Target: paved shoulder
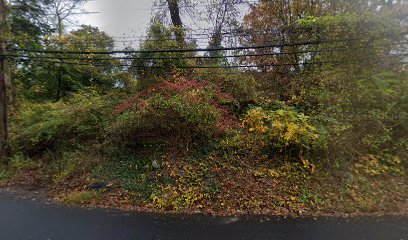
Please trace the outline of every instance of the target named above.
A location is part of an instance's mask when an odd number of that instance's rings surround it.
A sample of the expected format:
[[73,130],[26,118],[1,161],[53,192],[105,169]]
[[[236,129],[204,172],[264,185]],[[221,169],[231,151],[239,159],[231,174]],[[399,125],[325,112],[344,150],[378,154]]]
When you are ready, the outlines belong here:
[[43,240],[59,240],[63,239],[74,240],[115,240],[190,239],[232,239],[236,240],[247,239],[289,239],[316,239],[328,240],[332,239],[345,240],[362,240],[366,239],[381,240],[408,240],[408,217],[366,218],[347,219],[337,218],[324,218],[316,220],[310,219],[281,219],[254,217],[239,218],[229,217],[213,217],[198,215],[193,216],[149,214],[145,213],[108,211],[104,210],[87,210],[46,203],[32,198],[23,199],[4,191],[0,191],[0,239],[9,240],[23,240],[28,239]]

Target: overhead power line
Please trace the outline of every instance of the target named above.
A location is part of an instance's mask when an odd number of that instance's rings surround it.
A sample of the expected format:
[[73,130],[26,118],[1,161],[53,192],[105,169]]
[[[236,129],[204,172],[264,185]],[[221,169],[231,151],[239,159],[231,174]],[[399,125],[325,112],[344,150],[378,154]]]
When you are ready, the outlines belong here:
[[[232,30],[221,32],[220,34],[225,38],[235,38],[247,36],[250,37],[254,36],[257,37],[264,36],[269,37],[274,35],[273,32],[269,32],[264,30],[240,29],[234,29],[236,30],[230,29]],[[207,39],[209,38],[214,30],[215,29],[209,28],[202,28],[200,29],[185,29],[185,34],[187,39]],[[117,39],[138,39],[145,40],[150,39],[146,36],[141,35],[143,36],[138,35],[140,36],[112,36],[112,38]],[[334,26],[330,29],[337,28],[341,28],[339,27]],[[207,33],[203,33],[203,31],[208,31]],[[207,36],[207,38],[204,38],[204,36]],[[197,36],[198,37],[193,37],[193,36]]]
[[63,60],[98,61],[121,60],[170,60],[193,59],[215,59],[234,58],[257,57],[267,56],[290,55],[299,54],[314,53],[333,52],[354,50],[363,49],[365,48],[334,48],[330,49],[308,50],[301,51],[281,52],[245,54],[230,55],[214,56],[186,56],[164,57],[122,57],[100,58],[73,57],[48,56],[32,56],[10,55],[2,55],[7,58],[17,59],[26,59],[24,58],[33,59],[54,59]]
[[[163,5],[157,5],[159,6],[154,6],[151,8],[133,8],[127,9],[125,10],[134,11],[143,11],[162,10],[167,10],[168,8],[167,6]],[[199,8],[208,7],[213,7],[217,5],[218,4],[193,4],[191,5],[179,5],[178,8],[183,9],[189,9],[199,7]],[[236,3],[233,5],[247,5],[251,4],[258,3],[258,1],[248,1],[240,3]],[[120,10],[123,11],[123,9]],[[111,8],[110,11],[112,10]]]
[[245,46],[234,47],[218,48],[207,48],[185,49],[167,49],[145,50],[127,50],[105,51],[71,51],[49,50],[42,50],[28,49],[12,48],[8,49],[9,51],[16,52],[46,53],[53,54],[102,54],[108,55],[115,54],[126,54],[149,53],[175,53],[198,52],[205,52],[226,51],[241,50],[260,49],[273,48],[286,47],[308,45],[313,45],[329,43],[335,43],[342,42],[355,41],[355,39],[341,39],[339,40],[322,40],[310,41],[294,43],[286,43],[267,45]]
[[[229,55],[209,56],[188,56],[183,55],[181,56],[147,57],[139,57],[135,56],[127,57],[107,57],[103,58],[99,57],[83,57],[77,56],[73,57],[67,56],[54,56],[32,55],[4,54],[0,55],[6,58],[13,59],[49,59],[68,60],[91,61],[100,61],[123,60],[170,60],[193,59],[216,59],[235,58],[258,57],[268,56],[291,55],[299,54],[316,53],[335,52],[350,51],[367,49],[372,47],[343,47],[341,48],[328,48],[305,50],[298,51],[280,52],[251,53]],[[377,47],[383,47],[398,46],[408,44],[408,42],[402,42],[398,43],[392,44],[377,45]]]
[[[250,68],[274,67],[283,66],[299,66],[321,64],[349,63],[355,62],[359,62],[366,59],[361,58],[359,59],[354,59],[347,61],[331,61],[309,62],[298,62],[294,63],[274,64],[268,64],[246,65],[236,65],[214,66],[203,66],[199,65],[195,66],[159,66],[155,65],[151,66],[142,65],[124,64],[104,64],[82,63],[74,62],[56,61],[44,59],[20,59],[19,61],[25,62],[26,61],[32,61],[46,63],[56,64],[85,66],[104,67],[129,67],[151,69],[158,69],[169,68],[173,67],[176,69],[215,69]],[[387,56],[371,58],[370,60],[379,59],[383,59],[399,57],[404,57],[408,56],[408,54],[397,54],[395,55]],[[408,62],[400,62],[405,64]]]
[[[251,65],[237,65],[215,66],[200,66],[202,65],[194,66],[172,66],[176,69],[221,69],[244,68],[257,68],[264,67],[287,66],[306,65],[324,63],[330,63],[328,62],[306,62],[304,63],[299,63],[277,64],[273,64]],[[171,68],[171,66],[147,66],[143,65],[121,64],[101,64],[85,63],[57,61],[42,60],[34,59],[22,59],[19,61],[32,61],[44,63],[58,64],[67,65],[90,66],[99,67],[130,67],[137,68],[156,69]]]

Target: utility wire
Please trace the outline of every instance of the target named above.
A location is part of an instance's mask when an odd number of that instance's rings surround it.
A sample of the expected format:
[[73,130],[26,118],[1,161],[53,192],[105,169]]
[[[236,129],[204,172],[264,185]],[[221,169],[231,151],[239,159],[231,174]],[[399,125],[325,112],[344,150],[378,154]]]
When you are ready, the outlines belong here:
[[218,48],[207,48],[185,49],[171,49],[149,50],[128,50],[106,51],[76,51],[44,50],[27,49],[15,48],[10,48],[7,50],[14,52],[24,52],[39,53],[62,54],[103,54],[107,55],[116,54],[126,54],[149,53],[175,53],[198,52],[204,52],[225,51],[240,50],[261,49],[270,48],[289,47],[294,46],[313,45],[329,43],[333,43],[353,41],[357,39],[341,39],[339,40],[326,40],[310,41],[294,43],[287,43],[267,45],[245,46],[234,47]]
[[[71,62],[57,61],[53,61],[38,59],[22,59],[19,61],[32,61],[45,63],[75,65],[83,66],[106,67],[132,67],[137,68],[156,69],[160,69],[173,67],[176,69],[215,69],[248,68],[258,68],[267,67],[290,66],[299,66],[321,64],[340,63],[344,63],[359,62],[365,58],[360,59],[355,59],[348,61],[331,61],[309,62],[288,63],[282,64],[269,64],[247,65],[237,65],[215,66],[147,66],[143,65],[121,64],[101,64],[85,63]],[[408,54],[399,54],[395,55],[380,57],[370,58],[373,59],[383,59],[388,58],[403,57],[408,56]],[[407,62],[403,62],[404,64]]]
[[[134,11],[143,11],[162,10],[167,10],[168,8],[167,6],[163,5],[157,5],[159,6],[154,6],[151,8],[132,8],[127,10]],[[178,8],[181,9],[191,8],[200,7],[200,8],[205,7],[212,7],[217,4],[210,5],[212,4],[195,4],[191,5],[179,5]],[[248,2],[238,3],[233,4],[235,5],[246,5],[255,4],[259,2],[257,1],[246,1]]]
[[[219,33],[224,36],[223,37],[227,38],[229,37],[233,38],[247,36],[251,37],[252,36],[257,36],[255,37],[264,36],[270,36],[274,34],[263,31],[257,31],[241,29],[237,29],[236,31],[228,31]],[[185,34],[187,39],[197,40],[202,39],[208,39],[211,35],[211,33],[197,33],[197,31],[214,31],[214,29],[210,28],[204,28],[202,29],[186,29],[187,32]],[[137,39],[146,40],[149,38],[146,36],[112,36],[112,38],[117,39]],[[209,36],[206,38],[202,37],[191,37],[194,36]],[[341,28],[339,27],[333,27],[330,29],[337,28]],[[169,39],[172,40],[174,39]]]
[[[24,55],[20,55],[6,54],[0,55],[7,58],[16,58],[45,59],[73,60],[101,61],[118,60],[170,60],[193,59],[215,59],[236,58],[255,57],[270,56],[289,55],[302,54],[313,53],[336,52],[356,50],[367,49],[372,47],[344,47],[342,48],[327,48],[311,50],[307,50],[284,52],[277,52],[255,53],[250,53],[230,55],[210,56],[182,56],[160,57],[112,57],[108,58],[82,57],[53,56]],[[382,47],[397,46],[408,44],[408,42],[401,42],[397,43],[391,44],[378,45],[378,47]]]
[[0,55],[7,58],[15,59],[19,58],[24,59],[24,58],[33,59],[48,59],[71,60],[78,60],[82,61],[84,60],[93,61],[126,60],[170,60],[193,59],[215,59],[234,58],[257,57],[267,56],[290,55],[298,54],[315,53],[345,51],[363,49],[365,48],[334,48],[332,49],[308,50],[301,51],[281,52],[264,53],[254,54],[239,54],[235,55],[213,56],[186,56],[164,57],[123,57],[101,58],[72,57],[47,56],[32,56],[10,55]]

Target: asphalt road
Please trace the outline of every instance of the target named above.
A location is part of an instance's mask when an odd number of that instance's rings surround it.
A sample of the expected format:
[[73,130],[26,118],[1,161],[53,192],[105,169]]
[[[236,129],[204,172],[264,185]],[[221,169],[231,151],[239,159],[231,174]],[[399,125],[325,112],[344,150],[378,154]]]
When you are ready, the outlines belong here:
[[60,240],[64,239],[75,240],[121,240],[186,239],[190,240],[209,239],[228,239],[241,240],[245,239],[252,240],[261,239],[270,240],[274,239],[297,240],[305,239],[328,240],[362,240],[366,239],[379,240],[408,240],[408,217],[362,218],[323,218],[315,219],[309,218],[293,219],[258,217],[215,217],[200,215],[165,215],[131,212],[123,212],[111,210],[89,210],[64,206],[56,204],[50,204],[36,197],[23,197],[18,193],[0,190],[0,240],[24,240],[28,239],[43,240]]

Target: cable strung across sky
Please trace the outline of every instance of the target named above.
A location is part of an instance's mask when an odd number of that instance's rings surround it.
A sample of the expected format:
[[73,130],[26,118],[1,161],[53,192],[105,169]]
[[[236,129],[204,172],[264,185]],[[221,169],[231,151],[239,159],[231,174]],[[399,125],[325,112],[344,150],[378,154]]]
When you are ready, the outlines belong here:
[[48,59],[71,60],[78,60],[82,61],[84,60],[93,61],[126,60],[169,60],[192,59],[215,59],[234,58],[257,57],[268,56],[289,55],[311,53],[333,52],[362,49],[364,48],[334,48],[332,49],[309,50],[301,51],[279,52],[252,54],[225,55],[219,56],[186,56],[164,57],[120,57],[102,58],[98,58],[74,57],[46,56],[14,55],[2,55],[7,58],[12,58],[17,59],[15,58],[40,59]]
[[[231,65],[215,66],[209,65],[210,66],[203,65],[187,66],[172,66],[172,68],[177,69],[225,69],[256,68],[272,67],[289,66],[301,66],[321,64],[329,64],[350,63],[359,62],[366,59],[361,58],[357,59],[342,61],[344,60],[336,61],[327,61],[295,62],[291,63],[269,64],[245,65]],[[90,66],[97,67],[131,67],[135,68],[156,69],[160,69],[169,68],[169,66],[146,65],[124,64],[120,63],[116,64],[112,63],[108,64],[96,64],[89,62],[76,62],[56,61],[44,59],[32,59],[14,59],[23,62],[31,61],[43,63],[59,64],[66,65]],[[370,58],[372,60],[394,58],[407,57],[408,54],[396,54],[394,55]],[[398,63],[403,65],[408,63],[405,61],[401,61]]]
[[175,53],[198,52],[207,52],[224,51],[243,50],[260,49],[275,48],[296,46],[309,45],[313,45],[329,43],[334,43],[354,41],[358,39],[336,39],[334,40],[317,40],[301,42],[293,43],[284,43],[267,45],[245,46],[232,47],[218,48],[206,48],[184,49],[165,49],[143,50],[126,50],[104,51],[72,51],[50,50],[22,49],[20,48],[10,48],[6,50],[14,52],[24,52],[39,53],[62,54],[105,54],[109,55],[114,54],[126,54],[149,53]]

